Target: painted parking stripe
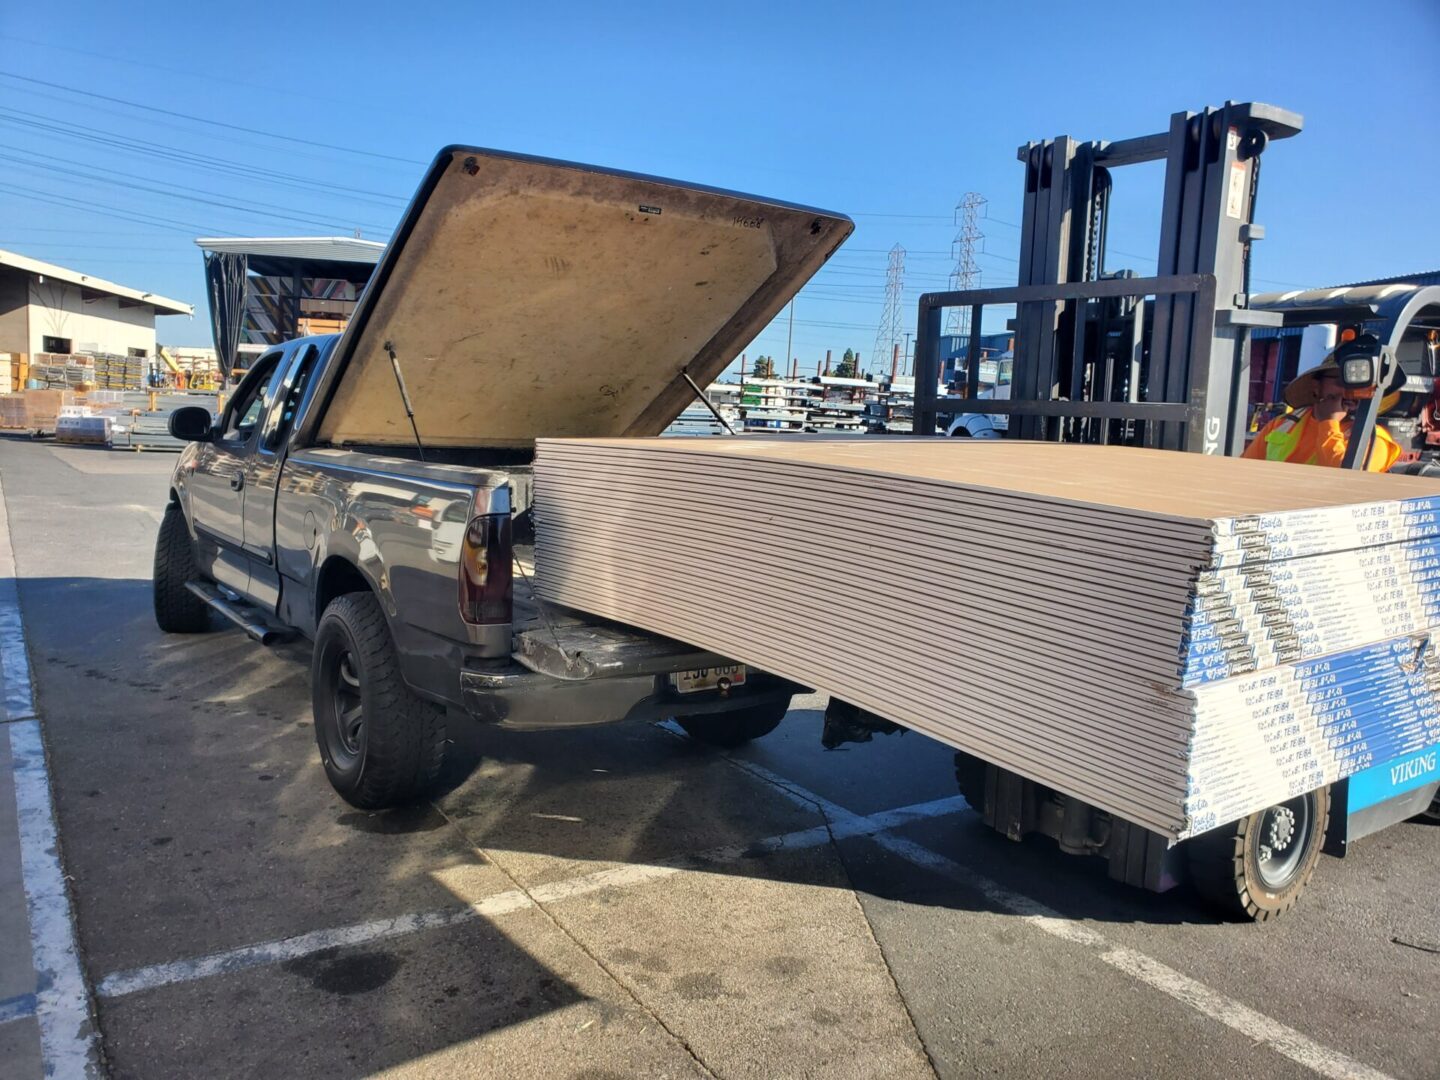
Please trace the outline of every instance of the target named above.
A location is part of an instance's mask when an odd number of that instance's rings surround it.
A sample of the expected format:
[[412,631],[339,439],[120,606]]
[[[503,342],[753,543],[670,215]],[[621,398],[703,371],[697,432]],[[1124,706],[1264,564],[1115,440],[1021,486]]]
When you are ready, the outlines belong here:
[[33,993],[18,995],[4,999],[0,999],[0,1025],[14,1021],[24,1019],[34,1015],[36,1011],[36,998]]
[[[1012,913],[1047,934],[1094,950],[1103,962],[1311,1070],[1334,1080],[1390,1080],[1388,1075],[1334,1050],[1134,949],[1116,945],[1101,934],[1027,896],[1015,892],[981,874],[915,842],[883,831],[871,834],[871,839],[888,852],[979,892],[994,905]],[[839,825],[857,817],[853,813],[758,764],[727,754],[729,762],[793,799],[807,801]]]
[[100,1076],[99,1054],[87,990],[78,957],[73,916],[62,869],[48,773],[39,723],[35,716],[16,582],[16,573],[3,492],[0,487],[0,670],[4,677],[4,731],[10,743],[19,835],[21,873],[26,899],[37,984],[33,1009],[40,1029],[41,1053],[47,1077],[68,1079]]
[[16,567],[8,524],[8,514],[2,486],[0,484],[0,673],[4,676],[5,690],[3,701],[4,721],[16,721],[34,717],[34,711],[27,650],[25,645],[18,594]]
[[241,947],[200,957],[113,973],[98,982],[96,994],[107,999],[291,960],[332,948],[363,945],[379,940],[450,927],[479,918],[495,918],[542,904],[556,903],[609,889],[629,888],[687,871],[702,871],[707,867],[775,853],[827,845],[832,836],[872,835],[914,821],[931,819],[965,810],[963,799],[952,797],[896,809],[864,818],[853,816],[838,827],[822,825],[774,836],[744,845],[729,845],[659,861],[608,869],[539,886],[528,891],[508,890],[485,898],[469,906],[376,920],[341,928],[325,929],[274,941]]

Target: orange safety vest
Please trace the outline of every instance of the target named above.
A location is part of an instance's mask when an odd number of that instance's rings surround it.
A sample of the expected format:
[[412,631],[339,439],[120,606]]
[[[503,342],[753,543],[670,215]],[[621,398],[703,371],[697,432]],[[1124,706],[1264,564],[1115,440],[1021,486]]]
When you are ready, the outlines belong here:
[[[1247,458],[1327,466],[1340,466],[1347,450],[1350,421],[1322,421],[1315,419],[1308,407],[1275,418],[1261,430],[1245,450],[1243,456]],[[1386,472],[1401,456],[1400,447],[1383,427],[1377,424],[1366,467],[1369,471]]]

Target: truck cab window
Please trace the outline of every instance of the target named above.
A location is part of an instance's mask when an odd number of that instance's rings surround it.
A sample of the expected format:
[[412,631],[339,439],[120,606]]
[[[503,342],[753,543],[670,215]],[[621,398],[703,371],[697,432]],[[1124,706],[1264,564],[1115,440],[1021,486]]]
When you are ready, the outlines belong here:
[[250,439],[263,413],[264,397],[263,392],[273,373],[280,354],[264,357],[248,374],[237,390],[234,398],[226,413],[225,425],[221,438],[226,441],[245,442]]
[[318,351],[313,345],[306,348],[292,367],[279,390],[280,406],[267,426],[263,447],[268,451],[278,450],[290,433],[299,410],[304,400],[310,374],[314,368]]

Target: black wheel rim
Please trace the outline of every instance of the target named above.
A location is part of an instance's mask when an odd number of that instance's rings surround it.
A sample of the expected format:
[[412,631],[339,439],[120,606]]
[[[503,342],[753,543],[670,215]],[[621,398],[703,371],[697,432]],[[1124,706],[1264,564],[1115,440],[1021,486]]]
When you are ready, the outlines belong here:
[[1310,797],[1302,796],[1269,808],[1261,813],[1252,841],[1258,877],[1266,887],[1276,890],[1286,887],[1298,874],[1309,846],[1313,819]]
[[325,670],[330,722],[326,725],[327,747],[334,763],[341,768],[350,768],[363,757],[365,744],[365,721],[360,670],[357,660],[351,651],[341,646],[333,649],[326,658]]

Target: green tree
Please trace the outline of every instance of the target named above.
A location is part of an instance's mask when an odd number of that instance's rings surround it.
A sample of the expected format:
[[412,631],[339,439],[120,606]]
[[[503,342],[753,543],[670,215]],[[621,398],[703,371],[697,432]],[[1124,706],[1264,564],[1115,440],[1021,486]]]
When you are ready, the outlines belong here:
[[855,378],[857,374],[857,358],[853,349],[847,348],[844,353],[841,361],[835,370],[835,376],[841,378]]
[[775,377],[775,369],[773,357],[761,355],[756,358],[752,373],[752,377],[759,379],[771,379]]

